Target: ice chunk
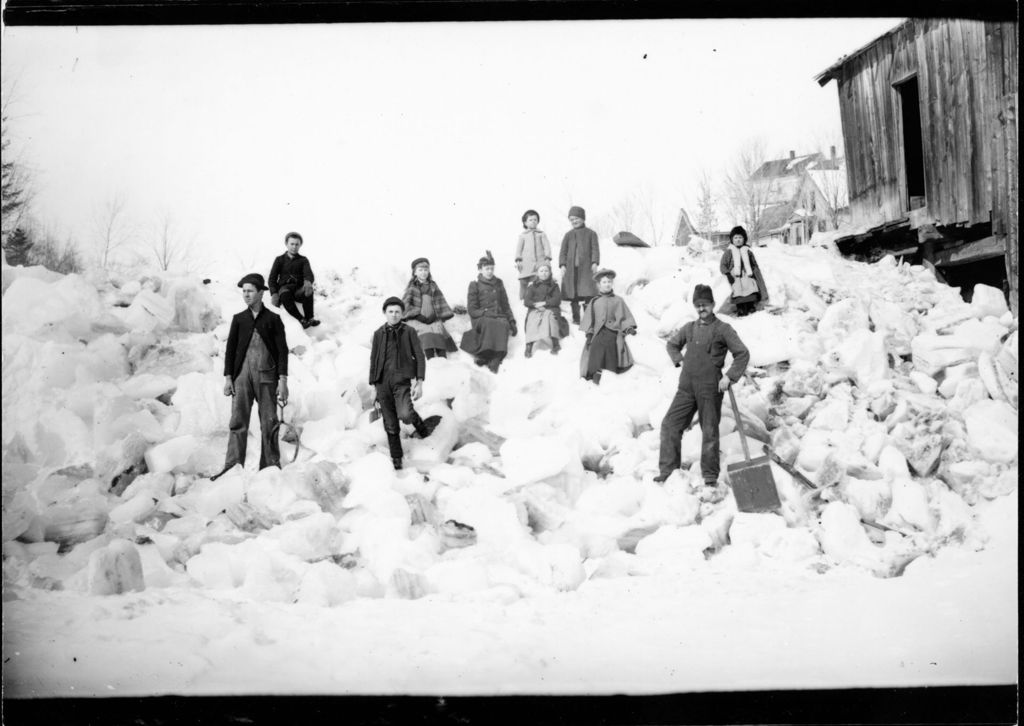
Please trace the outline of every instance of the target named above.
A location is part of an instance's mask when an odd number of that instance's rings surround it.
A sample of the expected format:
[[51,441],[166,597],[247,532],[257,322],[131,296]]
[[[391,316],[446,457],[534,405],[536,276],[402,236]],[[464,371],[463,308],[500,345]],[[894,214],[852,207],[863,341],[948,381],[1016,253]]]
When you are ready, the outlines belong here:
[[861,301],[856,298],[846,298],[830,305],[820,320],[817,329],[819,335],[827,341],[834,343],[848,339],[855,333],[861,331],[868,331],[869,325],[869,313]]
[[776,513],[750,513],[738,512],[734,517],[729,532],[729,537],[732,544],[757,548],[774,532],[786,530],[786,521]]
[[158,332],[167,329],[173,323],[175,316],[175,309],[173,304],[160,294],[149,290],[142,290],[134,298],[131,304],[124,312],[124,319],[134,330]]
[[859,514],[853,506],[842,502],[834,501],[826,505],[821,515],[819,536],[823,551],[832,558],[840,563],[849,562],[876,571],[884,567],[882,551],[871,542],[861,524]]
[[540,481],[557,475],[568,466],[570,453],[564,441],[557,437],[530,437],[526,438],[509,438],[501,447],[500,452],[505,474],[510,480],[520,483],[530,483]]
[[199,441],[196,436],[189,434],[174,438],[150,448],[145,455],[146,466],[150,472],[156,472],[187,471],[190,458],[199,446]]
[[1015,462],[1017,458],[1018,440],[1018,423],[1017,412],[1005,402],[985,400],[973,404],[963,413],[971,448],[978,453],[981,458],[992,462],[1005,463]]
[[477,467],[481,466],[492,459],[492,455],[488,447],[484,444],[480,442],[470,442],[454,450],[450,455],[451,462],[456,465],[472,467]]
[[979,283],[974,286],[971,304],[971,310],[979,319],[990,315],[998,318],[1008,311],[1008,306],[1002,290]]
[[264,536],[277,540],[282,551],[307,561],[321,559],[337,552],[339,541],[337,523],[332,515],[325,513],[319,513],[299,519],[285,522],[273,528]]
[[89,557],[86,574],[89,593],[93,595],[110,595],[143,590],[145,586],[142,563],[139,553],[134,544],[126,540],[120,539],[113,541],[107,546],[92,553]]
[[663,526],[654,533],[644,538],[637,544],[636,553],[640,558],[668,559],[691,565],[701,563],[705,560],[704,552],[713,546],[712,538],[706,529],[697,524],[683,527]]
[[296,597],[298,603],[327,607],[334,607],[354,599],[357,595],[357,585],[356,578],[351,571],[327,561],[320,561],[311,565],[302,578]]
[[892,480],[892,504],[886,519],[898,525],[902,521],[928,534],[935,530],[935,520],[929,504],[927,493],[924,487],[917,481],[902,477],[897,477]]

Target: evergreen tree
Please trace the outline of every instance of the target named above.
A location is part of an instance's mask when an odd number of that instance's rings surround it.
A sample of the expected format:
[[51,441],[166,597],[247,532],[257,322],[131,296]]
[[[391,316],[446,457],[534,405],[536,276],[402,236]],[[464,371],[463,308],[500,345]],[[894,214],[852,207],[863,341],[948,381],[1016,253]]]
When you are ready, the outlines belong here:
[[3,247],[8,264],[15,266],[21,266],[29,264],[29,256],[34,243],[30,237],[22,228],[18,227],[9,235]]

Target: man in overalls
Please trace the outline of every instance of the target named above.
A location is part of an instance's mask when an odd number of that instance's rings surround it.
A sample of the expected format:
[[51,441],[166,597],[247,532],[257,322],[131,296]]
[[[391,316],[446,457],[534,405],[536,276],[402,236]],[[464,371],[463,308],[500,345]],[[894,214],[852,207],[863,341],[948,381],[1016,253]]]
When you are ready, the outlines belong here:
[[[702,433],[701,472],[705,486],[716,487],[720,470],[719,427],[724,392],[741,377],[750,359],[749,352],[732,327],[714,316],[714,300],[711,288],[705,285],[696,285],[693,295],[693,301],[699,320],[688,323],[670,337],[666,345],[668,353],[676,367],[682,366],[677,392],[662,422],[659,463],[660,474],[654,480],[663,483],[681,464],[681,437],[697,412]],[[732,353],[733,361],[726,374],[722,374],[726,352]]]
[[238,283],[247,309],[235,315],[232,320],[226,347],[224,372],[225,376],[224,395],[233,396],[229,440],[223,473],[236,464],[244,465],[252,403],[257,402],[261,433],[261,452],[259,469],[280,465],[278,434],[277,401],[284,407],[288,399],[287,376],[288,350],[283,322],[279,316],[265,307],[261,301],[266,288],[262,274],[252,273],[244,276]]

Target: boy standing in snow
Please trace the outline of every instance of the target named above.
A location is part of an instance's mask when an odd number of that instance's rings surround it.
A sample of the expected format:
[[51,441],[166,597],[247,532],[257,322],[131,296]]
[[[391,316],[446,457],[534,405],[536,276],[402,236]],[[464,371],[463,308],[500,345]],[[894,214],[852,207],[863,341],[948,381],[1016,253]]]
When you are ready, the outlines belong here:
[[[748,350],[730,325],[718,319],[713,312],[714,300],[711,288],[705,285],[696,285],[693,295],[693,302],[699,320],[688,323],[670,337],[666,346],[669,355],[676,367],[682,366],[677,392],[662,422],[659,463],[660,474],[654,480],[663,483],[681,464],[681,437],[697,412],[702,433],[701,470],[705,486],[716,487],[720,470],[719,427],[724,392],[741,377],[750,359]],[[726,350],[732,354],[733,362],[728,371],[722,375]]]
[[418,336],[414,330],[402,321],[406,307],[400,298],[390,296],[381,307],[387,322],[373,333],[371,350],[369,384],[375,387],[376,399],[380,407],[393,465],[396,470],[402,469],[403,448],[401,444],[399,422],[412,425],[420,437],[427,438],[441,421],[441,416],[432,416],[425,420],[421,419],[413,407],[413,402],[422,396],[422,382],[425,377],[425,358]]
[[[271,302],[276,306],[281,305],[293,317],[300,321],[303,328],[315,327],[321,323],[314,316],[313,286],[314,278],[308,258],[298,253],[304,241],[298,232],[289,232],[285,237],[286,252],[274,260],[269,278],[269,288],[271,292]],[[303,314],[299,313],[295,301],[300,301],[303,307]]]
[[562,277],[562,300],[570,300],[573,323],[580,324],[580,305],[598,293],[592,276],[597,272],[600,259],[598,236],[593,230],[585,227],[585,210],[577,205],[569,209],[568,217],[573,228],[567,232],[562,241],[559,254],[559,266]]
[[235,315],[231,321],[225,355],[225,395],[233,397],[229,441],[223,473],[236,464],[244,465],[252,405],[256,400],[261,430],[261,453],[259,467],[280,466],[277,414],[275,396],[282,406],[287,405],[288,395],[287,381],[288,351],[283,322],[278,315],[265,308],[262,302],[263,293],[267,288],[261,274],[249,273],[238,282],[247,309]]

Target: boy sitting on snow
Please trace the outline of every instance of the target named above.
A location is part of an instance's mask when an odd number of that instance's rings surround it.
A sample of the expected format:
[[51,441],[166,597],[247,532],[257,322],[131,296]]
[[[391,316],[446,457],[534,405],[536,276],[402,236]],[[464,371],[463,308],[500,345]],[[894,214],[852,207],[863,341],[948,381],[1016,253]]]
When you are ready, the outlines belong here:
[[[285,237],[286,252],[274,259],[269,278],[269,286],[272,304],[276,306],[280,305],[293,317],[299,320],[303,328],[318,326],[320,322],[314,316],[313,284],[314,278],[308,258],[298,253],[304,241],[298,232],[289,232]],[[302,302],[303,314],[299,313],[296,301]]]
[[422,382],[425,377],[425,358],[418,336],[414,330],[403,322],[405,307],[401,299],[389,296],[382,307],[387,322],[374,332],[372,340],[369,381],[375,388],[376,399],[380,407],[393,465],[396,470],[402,469],[403,448],[401,444],[399,422],[412,425],[420,437],[427,438],[441,421],[441,416],[432,416],[423,421],[414,409],[412,401],[419,399],[422,394]]

